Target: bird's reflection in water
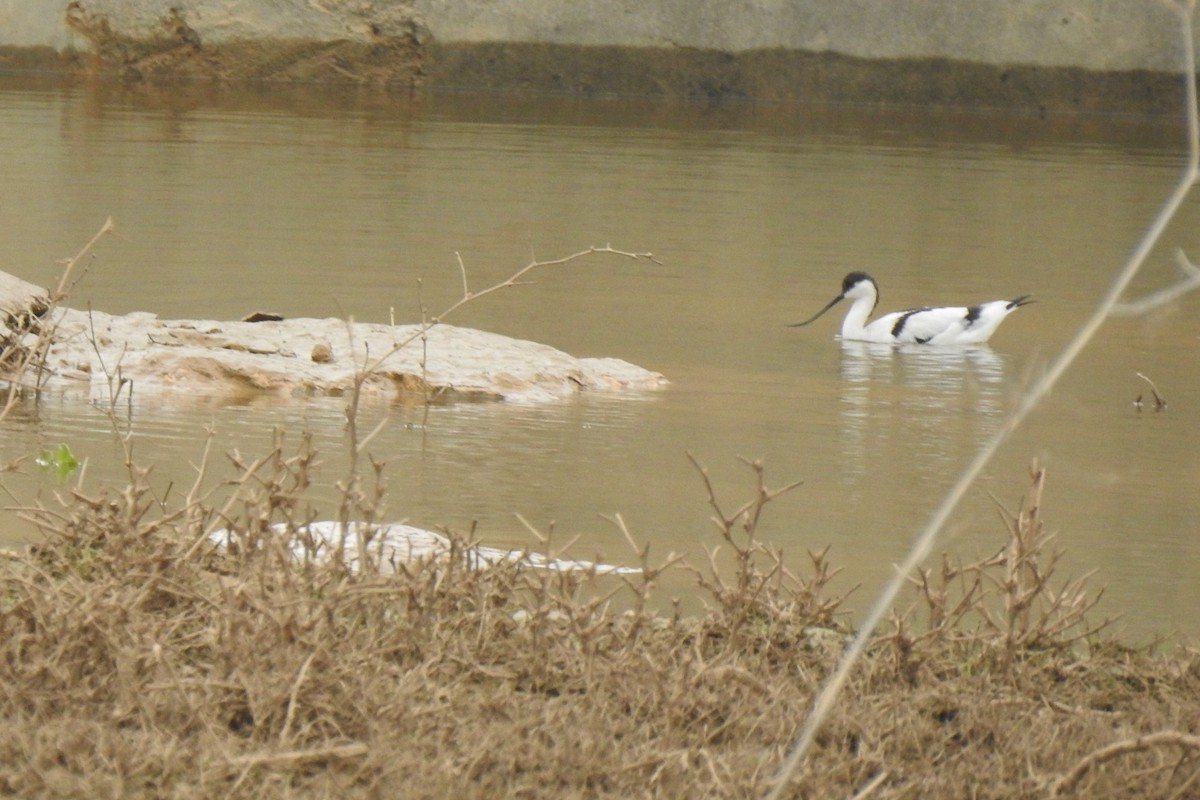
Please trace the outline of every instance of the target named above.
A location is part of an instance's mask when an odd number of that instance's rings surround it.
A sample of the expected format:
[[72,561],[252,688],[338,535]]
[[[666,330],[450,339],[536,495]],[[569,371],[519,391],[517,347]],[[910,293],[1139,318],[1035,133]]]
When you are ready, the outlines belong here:
[[859,476],[878,466],[920,475],[944,474],[942,467],[956,468],[1003,421],[1007,395],[1004,358],[986,346],[936,347],[843,341],[841,364],[841,433],[846,472]]

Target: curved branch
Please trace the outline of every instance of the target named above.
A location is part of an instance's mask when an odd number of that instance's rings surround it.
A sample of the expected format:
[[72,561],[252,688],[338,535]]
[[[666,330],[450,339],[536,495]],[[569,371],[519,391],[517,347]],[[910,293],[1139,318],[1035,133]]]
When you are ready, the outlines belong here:
[[1114,305],[1112,312],[1114,316],[1140,316],[1172,302],[1187,293],[1200,287],[1200,268],[1190,262],[1185,253],[1180,249],[1176,251],[1177,262],[1185,275],[1178,283],[1137,300],[1118,303]]
[[648,260],[654,263],[660,263],[652,253],[637,253],[618,250],[608,245],[601,247],[595,246],[560,258],[542,261],[534,260],[505,279],[476,292],[471,292],[468,287],[466,270],[461,258],[456,252],[463,283],[463,295],[439,314],[422,322],[417,331],[394,345],[390,350],[372,361],[364,365],[363,374],[369,374],[375,371],[390,357],[426,334],[430,330],[443,322],[446,317],[468,303],[487,295],[523,284],[522,277],[537,269],[565,264],[592,254],[611,254],[635,260]]
[[1116,742],[1094,751],[1083,758],[1067,773],[1054,784],[1051,795],[1056,797],[1073,791],[1078,783],[1089,771],[1105,762],[1130,753],[1138,752],[1161,746],[1174,746],[1193,751],[1200,751],[1200,736],[1174,731],[1163,731]]
[[878,597],[834,670],[814,699],[809,715],[801,726],[776,776],[766,800],[779,800],[805,757],[824,721],[879,624],[914,571],[929,555],[939,534],[967,491],[1008,438],[1049,392],[1106,320],[1160,238],[1200,175],[1200,115],[1197,110],[1196,68],[1192,25],[1196,0],[1182,0],[1168,4],[1179,16],[1184,49],[1184,72],[1187,100],[1188,160],[1175,188],[1149,226],[1096,309],[1042,376],[1023,396],[998,431],[985,442],[917,536],[908,554]]

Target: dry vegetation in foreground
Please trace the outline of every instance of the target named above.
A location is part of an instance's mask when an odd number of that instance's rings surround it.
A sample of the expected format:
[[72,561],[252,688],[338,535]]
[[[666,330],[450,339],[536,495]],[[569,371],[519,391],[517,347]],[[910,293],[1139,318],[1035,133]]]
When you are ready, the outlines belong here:
[[[558,574],[505,563],[482,571],[453,560],[354,571],[336,560],[296,559],[288,542],[265,534],[267,523],[310,519],[304,497],[315,456],[305,440],[289,455],[281,442],[255,462],[233,459],[237,475],[218,506],[196,488],[173,509],[155,500],[145,480],[90,496],[78,488],[58,505],[27,509],[47,535],[29,554],[8,554],[0,570],[0,793],[30,797],[753,797],[767,790],[798,723],[843,649],[847,632],[838,620],[840,600],[825,591],[831,569],[825,553],[813,553],[799,576],[755,538],[755,528],[771,498],[758,465],[751,499],[731,511],[710,494],[719,529],[736,552],[734,574],[695,570],[710,611],[696,619],[654,610],[651,563],[639,580]],[[1035,468],[1027,501],[1008,521],[1009,545],[992,559],[966,565],[948,558],[914,582],[909,604],[873,642],[786,794],[795,797],[1078,797],[1188,796],[1200,771],[1200,663],[1190,650],[1157,657],[1106,641],[1085,617],[1093,603],[1081,581],[1059,582],[1038,511],[1044,473]],[[249,546],[216,551],[206,533],[227,525]],[[374,487],[352,498],[356,516],[382,496]]]

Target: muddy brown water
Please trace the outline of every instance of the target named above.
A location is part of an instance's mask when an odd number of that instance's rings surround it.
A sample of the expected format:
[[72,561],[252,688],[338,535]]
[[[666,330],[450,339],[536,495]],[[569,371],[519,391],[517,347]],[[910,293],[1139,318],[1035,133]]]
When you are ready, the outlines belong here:
[[[447,306],[461,290],[460,254],[472,288],[483,288],[536,257],[555,258],[596,244],[655,253],[661,266],[596,256],[536,274],[534,283],[469,304],[451,321],[547,343],[578,355],[617,356],[665,373],[673,383],[664,392],[628,397],[591,396],[547,405],[483,404],[366,410],[366,423],[389,419],[369,450],[388,464],[389,516],[429,527],[470,528],[489,544],[530,544],[517,513],[585,557],[632,558],[609,516],[618,513],[656,557],[678,551],[700,565],[720,543],[688,452],[705,464],[730,508],[751,496],[751,474],[738,458],[763,459],[772,486],[803,479],[804,485],[772,505],[760,532],[801,569],[805,549],[830,546],[841,589],[863,584],[847,606],[859,613],[980,443],[1093,307],[1175,180],[1182,160],[1181,127],[1175,119],[1103,117],[1058,119],[947,111],[663,103],[438,94],[404,98],[293,90],[230,92],[62,88],[8,79],[0,88],[0,255],[4,269],[44,285],[110,215],[119,233],[103,242],[72,302],[114,312],[150,310],[163,317],[236,318],[259,309],[300,316],[412,321]],[[1191,295],[1145,317],[1113,319],[970,492],[938,547],[968,557],[989,555],[1005,541],[995,502],[1016,507],[1033,457],[1049,466],[1044,518],[1066,550],[1063,576],[1093,570],[1107,592],[1102,608],[1133,638],[1200,632],[1200,298]],[[221,407],[192,396],[173,404],[139,403],[134,388],[133,444],[161,494],[177,493],[192,480],[208,427],[215,430],[214,452],[264,453],[274,428],[312,432],[324,457],[316,499],[332,516],[346,448],[342,399]],[[821,307],[855,268],[872,271],[882,287],[881,310],[1034,294],[1038,301],[1005,322],[987,350],[911,353],[838,344],[836,312],[805,330],[784,327]],[[87,485],[120,481],[123,458],[101,409],[50,398],[3,420],[2,458],[29,456],[63,442],[85,459]],[[1139,296],[1175,281],[1174,247],[1200,257],[1200,196],[1188,203],[1135,286]],[[13,507],[56,491],[54,479],[29,464],[3,481]],[[1150,392],[1138,371],[1152,378],[1170,403],[1167,411],[1135,410],[1133,400]],[[667,577],[663,595],[697,602],[688,576]],[[6,542],[30,536],[11,510],[3,515]]]

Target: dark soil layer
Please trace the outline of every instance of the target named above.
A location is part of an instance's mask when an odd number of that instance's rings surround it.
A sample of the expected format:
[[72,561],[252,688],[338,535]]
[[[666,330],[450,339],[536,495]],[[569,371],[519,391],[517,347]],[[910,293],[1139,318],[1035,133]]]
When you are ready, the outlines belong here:
[[588,47],[524,43],[439,43],[417,33],[373,42],[259,41],[206,44],[184,27],[177,36],[149,41],[124,39],[101,27],[87,31],[94,48],[88,53],[59,53],[47,48],[0,48],[0,70],[36,70],[116,77],[128,81],[292,82],[341,84],[403,90],[418,88],[565,93],[574,95],[662,97],[722,100],[801,101],[1010,109],[1036,112],[1177,113],[1182,97],[1182,82],[1178,75],[1147,72],[1101,73],[1078,69],[1019,66],[1003,67],[938,59],[868,60],[836,54],[785,50],[760,50],[735,53],[679,48]]
[[611,47],[579,47],[539,44],[433,44],[428,47],[427,69],[431,86],[562,92],[587,95],[627,95],[725,99],[783,100],[906,105],[936,105],[1041,111],[1177,113],[1184,94],[1180,76],[1151,72],[1100,73],[1079,69],[1027,67],[1001,67],[938,59],[868,60],[838,54],[783,50],[761,50],[733,53],[700,50]]

